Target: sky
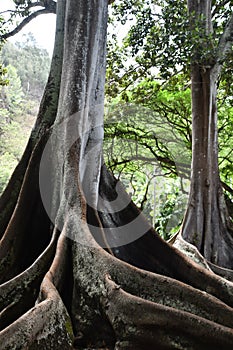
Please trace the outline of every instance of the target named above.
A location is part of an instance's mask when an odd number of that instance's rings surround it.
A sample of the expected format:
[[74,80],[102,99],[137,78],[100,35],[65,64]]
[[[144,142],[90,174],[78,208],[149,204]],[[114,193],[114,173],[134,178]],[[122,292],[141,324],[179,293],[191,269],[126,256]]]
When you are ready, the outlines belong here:
[[[43,48],[48,49],[47,50],[51,56],[52,54],[54,39],[55,28],[56,16],[53,14],[45,14],[47,15],[42,15],[33,20],[28,24],[20,32],[10,39],[10,40],[14,42],[23,40],[23,35],[32,32],[39,46]],[[13,8],[13,0],[0,0],[0,12],[8,10]]]

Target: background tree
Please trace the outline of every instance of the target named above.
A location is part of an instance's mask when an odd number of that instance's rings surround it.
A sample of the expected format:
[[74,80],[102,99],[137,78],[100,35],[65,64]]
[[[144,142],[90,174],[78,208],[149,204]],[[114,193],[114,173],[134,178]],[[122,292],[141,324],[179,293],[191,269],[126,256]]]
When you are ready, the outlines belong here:
[[192,127],[193,131],[192,144],[193,150],[190,198],[188,207],[182,229],[182,234],[185,239],[195,244],[208,260],[223,267],[232,268],[232,251],[233,247],[232,234],[232,227],[224,202],[221,188],[218,165],[218,142],[217,119],[217,86],[222,67],[229,53],[232,49],[233,31],[233,15],[228,19],[223,32],[220,37],[214,31],[212,17],[212,1],[206,1],[199,4],[194,1],[188,1],[188,9],[190,16],[191,33],[195,33],[198,27],[201,32],[200,39],[194,47],[192,54],[191,61],[192,97]]
[[26,36],[25,36],[23,41],[13,44],[8,42],[3,46],[1,56],[1,60],[4,66],[8,66],[9,64],[15,67],[19,76],[21,80],[23,91],[28,100],[30,99],[35,101],[40,100],[41,97],[46,84],[47,79],[51,60],[47,51],[47,50],[40,48],[31,32]]
[[119,349],[172,348],[184,348],[197,349],[216,348],[231,349],[233,343],[232,320],[233,290],[232,283],[219,277],[207,269],[198,265],[162,240],[147,223],[136,207],[130,200],[122,187],[102,164],[101,146],[103,135],[103,115],[105,72],[107,12],[107,2],[103,0],[94,1],[59,0],[57,10],[57,25],[54,54],[50,74],[36,124],[24,154],[1,198],[1,282],[1,345],[2,349],[13,348],[29,348],[71,349],[74,336],[73,348],[115,347]]
[[[123,99],[132,101],[132,93],[135,100],[148,105],[147,96],[149,96],[149,105],[157,109],[158,102],[153,103],[151,96],[151,90],[157,98],[161,93],[161,89],[157,87],[158,92],[154,88],[141,89],[142,83],[135,87],[135,80],[140,83],[147,74],[147,86],[153,85],[153,81],[162,79],[162,86],[169,86],[177,79],[177,72],[182,71],[183,79],[179,81],[180,88],[177,95],[167,103],[163,104],[164,113],[170,109],[169,120],[176,129],[178,134],[183,133],[185,143],[190,147],[190,112],[186,110],[184,117],[179,115],[182,110],[179,105],[176,112],[182,93],[189,87],[189,77],[195,63],[199,69],[212,74],[208,81],[201,80],[192,82],[193,86],[200,86],[199,93],[203,95],[202,82],[204,86],[214,85],[219,88],[219,122],[216,115],[213,123],[215,131],[210,128],[212,118],[209,114],[202,120],[203,124],[193,117],[193,135],[192,140],[197,140],[197,145],[203,149],[194,150],[193,154],[203,154],[202,163],[198,155],[199,165],[192,163],[192,170],[190,200],[182,230],[184,238],[197,246],[207,259],[219,265],[231,268],[232,244],[232,224],[224,203],[219,176],[218,163],[217,124],[221,133],[224,128],[232,123],[231,110],[231,93],[227,88],[226,79],[230,79],[229,73],[232,69],[232,36],[231,23],[232,9],[231,2],[207,2],[205,6],[200,1],[200,8],[195,7],[196,2],[190,2],[191,12],[187,17],[186,6],[184,2],[177,2],[163,1],[155,6],[153,1],[128,3],[123,1],[115,5],[114,14],[125,24],[127,16],[131,16],[133,23],[125,40],[125,45],[115,53],[110,47],[109,66],[108,73],[110,77],[110,83],[106,92],[112,96],[120,92]],[[220,153],[220,164],[225,166],[222,172],[223,179],[232,167],[232,145],[226,141],[226,150],[222,149]],[[195,100],[192,95],[193,113],[195,108],[201,106],[199,97]],[[205,93],[203,107],[207,112],[209,93]],[[217,89],[213,97],[215,114],[217,112]],[[134,55],[134,62],[129,64],[127,51]],[[230,178],[227,176],[229,181],[225,188],[229,190],[230,198],[232,194]],[[206,140],[213,137],[214,144]],[[227,117],[223,117],[226,110],[228,108]],[[203,135],[205,129],[210,135]],[[141,11],[137,12],[137,7],[141,7]],[[232,207],[228,199],[230,211]],[[200,110],[196,113],[200,117]],[[113,36],[113,41],[118,39]],[[203,140],[207,143],[204,147]],[[212,158],[207,162],[208,157]]]
[[[14,67],[9,65],[7,69],[6,77],[9,81],[9,85],[0,88],[0,94],[1,98],[0,109],[1,118],[0,125],[0,131],[1,135],[0,142],[1,149],[0,154],[1,171],[0,176],[0,191],[2,192],[3,189],[12,172],[16,166],[19,160],[25,146],[24,142],[22,142],[22,138],[20,138],[20,134],[22,131],[19,122],[17,122],[17,117],[21,109],[22,97],[23,93],[22,92],[21,82]],[[17,139],[17,147],[15,144],[15,139]]]
[[[184,198],[179,204],[179,212],[170,206],[171,210],[179,219],[178,224],[183,216],[187,198],[187,181],[190,177],[190,172],[192,141],[191,132],[191,99],[190,86],[185,78],[180,74],[170,79],[167,84],[162,84],[157,80],[147,80],[133,86],[129,86],[127,90],[127,103],[123,94],[108,106],[105,129],[105,147],[106,161],[109,167],[124,183],[129,193],[133,194],[133,198],[139,207],[155,207],[158,214],[157,208],[167,205],[164,200],[157,198],[155,203],[153,198],[154,186],[154,171],[155,167],[161,170],[157,175],[157,186],[164,190],[165,195],[164,179],[166,178],[166,183],[171,184],[174,189],[167,187],[167,196],[178,194],[180,199]],[[225,194],[229,212],[232,218],[232,207],[231,203],[232,193],[231,185],[232,163],[232,135],[231,97],[226,96],[226,92],[220,88],[220,95],[218,100],[219,164],[222,184],[226,190]],[[165,236],[175,233],[168,227],[161,230]],[[143,212],[149,217],[154,215],[154,210],[151,209]]]
[[1,165],[0,182],[0,193],[4,189],[13,171],[22,155],[33,125],[34,124],[40,101],[46,82],[49,69],[50,61],[49,55],[46,51],[39,48],[36,43],[34,38],[30,35],[23,43],[14,45],[10,43],[6,43],[3,47],[1,54],[1,59],[5,72],[5,78],[8,82],[7,86],[0,87],[0,97],[1,95],[0,112],[1,117],[0,126],[1,133],[0,142],[0,161]]
[[[0,64],[0,85],[5,85],[7,82],[4,76],[6,71],[5,70],[2,66],[2,64]],[[0,14],[0,23],[1,25],[4,20]],[[0,29],[0,34],[2,34],[2,29]],[[0,49],[1,51],[2,45],[2,44],[1,42]]]

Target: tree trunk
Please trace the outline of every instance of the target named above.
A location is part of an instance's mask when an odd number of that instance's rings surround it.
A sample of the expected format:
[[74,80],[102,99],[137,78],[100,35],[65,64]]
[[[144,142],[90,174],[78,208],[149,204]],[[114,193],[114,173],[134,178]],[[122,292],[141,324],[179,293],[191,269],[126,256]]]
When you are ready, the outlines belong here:
[[[58,6],[65,19],[64,54],[57,116],[49,130],[45,129],[32,149],[26,168],[22,167],[20,174],[23,178],[20,192],[9,219],[0,245],[1,263],[1,282],[0,293],[1,315],[0,349],[80,349],[84,348],[137,349],[233,349],[233,284],[200,266],[166,243],[154,232],[119,184],[102,165],[101,146],[102,142],[107,11],[107,0],[58,0]],[[14,176],[11,181],[11,189],[18,186]]]
[[[192,163],[191,184],[189,202],[182,229],[182,234],[185,240],[195,245],[208,261],[222,267],[233,269],[233,243],[232,230],[224,199],[219,175],[218,160],[217,92],[217,85],[221,67],[218,62],[211,62],[211,60],[202,62],[200,56],[200,52],[194,53],[193,62],[191,68],[192,92]],[[189,0],[189,8],[191,19],[191,27],[196,25],[196,21],[200,20],[202,14],[204,19],[200,32],[207,37],[212,32],[211,23],[211,1],[198,1]]]
[[65,1],[63,5],[59,5],[57,9],[57,17],[55,41],[49,76],[40,106],[37,119],[22,158],[14,172],[1,198],[0,205],[0,237],[2,237],[15,207],[21,187],[22,183],[33,149],[43,134],[53,125],[57,111],[60,86],[63,55],[64,25],[64,20],[65,10],[64,12]]
[[217,265],[232,269],[233,265],[232,257],[233,251],[233,243],[228,215],[225,204],[219,175],[218,164],[217,110],[216,99],[217,87],[216,89],[217,80],[215,72],[215,67],[207,70],[195,64],[192,68],[192,96],[193,130],[192,169],[190,195],[188,207],[182,229],[183,237],[189,242],[195,245],[207,260]]

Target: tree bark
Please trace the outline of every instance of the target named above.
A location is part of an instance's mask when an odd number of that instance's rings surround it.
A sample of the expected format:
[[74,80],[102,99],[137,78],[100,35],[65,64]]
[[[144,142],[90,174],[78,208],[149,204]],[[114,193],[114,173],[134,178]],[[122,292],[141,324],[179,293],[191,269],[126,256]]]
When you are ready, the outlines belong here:
[[192,170],[190,195],[188,207],[182,228],[183,238],[196,246],[206,259],[215,264],[224,267],[232,269],[233,265],[232,259],[233,247],[232,233],[225,204],[219,175],[218,164],[217,110],[216,98],[217,88],[216,89],[217,79],[214,68],[205,70],[197,64],[192,67],[192,83],[193,129]]
[[[39,133],[28,160],[20,173],[23,178],[15,204],[7,223],[0,245],[2,284],[0,288],[1,322],[0,349],[81,349],[85,348],[134,349],[233,349],[233,284],[198,265],[161,239],[150,226],[119,184],[102,164],[101,146],[102,142],[107,15],[107,0],[101,0],[59,0],[58,3],[65,19],[64,50],[58,108],[55,121],[51,112],[50,129]],[[12,178],[12,187],[16,186],[16,179]],[[144,231],[138,236],[138,227]],[[44,122],[43,116],[39,124]]]

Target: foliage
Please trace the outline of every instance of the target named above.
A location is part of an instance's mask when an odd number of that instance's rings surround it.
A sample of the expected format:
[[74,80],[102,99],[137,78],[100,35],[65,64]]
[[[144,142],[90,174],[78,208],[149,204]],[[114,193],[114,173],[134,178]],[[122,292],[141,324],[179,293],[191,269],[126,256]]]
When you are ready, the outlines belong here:
[[9,85],[4,88],[2,88],[1,95],[1,107],[6,109],[10,112],[16,111],[20,106],[22,102],[23,94],[21,83],[21,81],[17,73],[17,72],[16,68],[9,64],[6,68],[6,77],[9,82]]
[[9,64],[15,67],[20,78],[22,83],[23,92],[33,99],[38,99],[42,95],[47,79],[49,69],[50,65],[50,58],[48,52],[44,49],[39,48],[33,35],[30,33],[23,42],[18,42],[14,45],[8,42],[4,46],[2,50],[2,61],[5,66],[9,65]]
[[[105,128],[105,136],[115,135],[114,137],[129,139],[135,133],[138,142],[144,143],[144,147],[140,154],[144,156],[136,168],[132,164],[138,156],[137,150],[127,147],[119,146],[112,156],[112,151],[108,151],[108,160],[110,168],[122,179],[126,177],[130,180],[135,172],[141,173],[142,178],[147,171],[148,163],[157,159],[166,176],[174,180],[177,174],[173,159],[176,146],[170,154],[164,143],[164,138],[160,137],[160,143],[154,137],[152,141],[149,136],[153,131],[157,134],[160,127],[168,139],[166,125],[170,125],[177,145],[181,142],[184,152],[191,156],[192,143],[191,136],[191,109],[190,74],[189,69],[191,60],[196,61],[204,68],[214,63],[215,51],[224,28],[231,12],[231,1],[226,2],[224,7],[220,1],[213,1],[213,33],[207,36],[201,28],[205,18],[200,16],[191,29],[187,14],[187,4],[182,1],[126,1],[115,1],[110,19],[110,24],[108,50],[108,58],[106,92],[108,104],[125,103],[148,108],[149,114],[154,113],[156,121],[153,125],[143,113],[132,122],[132,130],[122,124],[115,124],[115,129],[107,124]],[[219,143],[219,161],[221,180],[231,187],[232,183],[233,162],[232,125],[232,97],[233,93],[231,84],[233,64],[231,52],[225,63],[219,87],[218,103]],[[168,209],[172,211],[172,205],[178,188],[174,188],[172,193],[165,193],[163,198],[173,198],[166,203],[166,199],[164,199],[164,216]],[[143,194],[138,191],[138,198],[144,201],[148,180],[144,179],[144,187],[139,179],[138,184],[134,181],[134,187],[142,190]],[[119,26],[124,34],[123,44],[121,44],[116,33]],[[146,197],[152,199],[150,186]],[[187,178],[189,174],[188,170],[181,175]],[[160,224],[163,235],[165,235],[164,226]],[[112,142],[112,148],[116,147],[116,142]],[[229,199],[233,196],[228,192]],[[191,56],[194,51],[196,56]],[[177,148],[178,154],[181,149]],[[118,148],[118,159],[116,154]],[[141,206],[138,199],[137,204]]]
[[219,93],[218,102],[219,106],[218,111],[219,135],[219,160],[220,174],[222,181],[226,182],[231,188],[232,186],[233,161],[233,142],[232,144],[233,136],[233,131],[232,127],[233,121],[233,98],[231,94],[228,95],[230,87],[228,87],[229,83],[225,79],[221,81],[219,88]]
[[[186,195],[182,186],[183,181],[189,177],[191,152],[189,140],[184,140],[182,132],[174,128],[174,115],[180,123],[182,129],[184,121],[179,114],[185,113],[185,107],[190,112],[190,93],[189,89],[181,94],[177,87],[177,94],[161,87],[157,81],[145,81],[129,93],[127,105],[124,101],[115,101],[106,113],[105,128],[105,140],[104,144],[105,158],[108,166],[123,183],[137,205],[142,209],[153,225],[160,226],[159,230],[162,236],[167,237],[174,232],[168,224],[172,215],[176,217],[176,228],[182,217],[187,197],[187,185],[185,185]],[[173,214],[164,210],[164,206],[169,206],[173,199],[170,195],[171,191],[177,194],[177,204],[182,197],[184,203],[173,209]],[[137,103],[136,95],[141,99],[143,95],[142,90],[146,91],[149,87],[154,93],[148,104]],[[164,221],[163,225],[157,224],[156,220]],[[185,127],[190,127],[190,120],[188,120]],[[181,104],[183,109],[178,108]]]
[[[5,76],[6,72],[6,70],[3,66],[1,62],[0,65],[0,86],[7,85],[8,82]],[[3,24],[3,19],[0,14],[0,37],[3,32],[3,30],[1,28],[2,22]],[[1,52],[3,41],[2,43],[0,39],[0,50]]]
[[[126,33],[123,45],[121,49],[126,53],[133,57],[138,66],[135,70],[140,78],[139,70],[142,70],[148,74],[152,67],[156,67],[161,78],[167,79],[182,69],[183,72],[188,72],[191,60],[198,59],[198,63],[204,66],[209,64],[214,60],[215,52],[217,46],[224,27],[228,21],[232,9],[232,5],[231,1],[224,2],[224,5],[217,1],[213,2],[213,33],[208,35],[201,28],[206,19],[201,16],[192,24],[192,30],[190,30],[190,23],[189,18],[193,19],[191,14],[187,17],[187,5],[185,1],[180,0],[175,2],[172,0],[157,1],[153,0],[142,1],[138,0],[126,0],[118,1],[114,1],[112,16],[109,23],[114,26],[114,19],[124,25],[126,29]],[[118,42],[113,34],[111,43]],[[198,57],[193,57],[193,52],[198,53]],[[127,69],[127,63],[123,66]],[[226,65],[229,66],[227,59]]]
[[2,191],[16,165],[17,165],[25,146],[26,138],[28,134],[25,123],[27,118],[24,114],[24,108],[23,93],[20,79],[15,68],[11,66],[7,66],[7,77],[9,81],[8,85],[1,88],[0,93],[1,98],[0,113],[1,117],[0,122],[0,161],[1,165],[0,178],[0,192]]
[[33,38],[30,34],[23,43],[17,43],[16,46],[10,43],[6,43],[3,48],[2,55],[2,60],[4,63],[5,77],[8,81],[8,85],[0,87],[0,95],[1,99],[0,106],[0,161],[1,165],[0,178],[0,193],[2,192],[12,172],[20,159],[35,119],[38,107],[47,78],[50,61],[48,54],[45,50],[40,49]]
[[0,63],[0,86],[7,85],[8,83],[7,79],[6,78],[6,72],[7,72],[6,68],[4,68]]
[[14,170],[18,163],[18,160],[10,153],[5,153],[0,156],[0,169],[1,167],[0,176],[0,192],[1,194],[5,187],[5,186],[9,179],[11,175],[13,170]]
[[[135,202],[151,220],[163,237],[167,238],[176,231],[184,213],[187,200],[187,185],[183,188],[181,182],[189,178],[191,158],[191,96],[190,87],[185,75],[180,74],[175,76],[166,84],[162,84],[158,81],[151,79],[147,79],[131,87],[129,91],[112,100],[112,107],[108,106],[108,111],[105,123],[105,158],[109,167],[123,183]],[[233,166],[232,155],[232,98],[228,96],[227,101],[224,88],[222,97],[219,93],[219,161],[222,181],[231,186]],[[160,185],[163,190],[163,194],[155,199],[153,193],[154,165],[161,170]],[[170,225],[171,217],[177,217],[176,224]],[[179,204],[178,214],[177,209],[173,207],[174,202]],[[157,222],[155,220],[155,207]]]
[[179,185],[176,180],[172,182],[166,181],[165,186],[165,191],[163,187],[158,203],[162,205],[160,209],[156,214],[156,218],[155,225],[156,231],[166,240],[170,239],[178,230],[182,222],[184,213],[187,203],[188,195],[187,197],[187,192],[182,192]]

